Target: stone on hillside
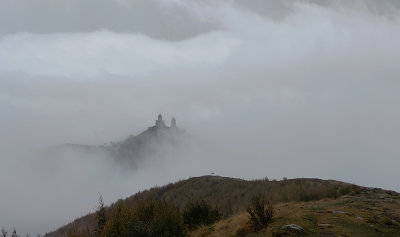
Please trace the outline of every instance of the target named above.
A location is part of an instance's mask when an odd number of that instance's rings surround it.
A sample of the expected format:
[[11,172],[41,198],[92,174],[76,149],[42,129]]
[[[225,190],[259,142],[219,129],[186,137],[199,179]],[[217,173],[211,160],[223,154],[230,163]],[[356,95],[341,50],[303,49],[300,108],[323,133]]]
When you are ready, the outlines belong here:
[[301,226],[294,224],[287,224],[289,225],[285,225],[280,228],[283,230],[293,230],[300,231],[304,231],[304,230]]
[[332,213],[336,214],[340,214],[353,215],[352,213],[340,210],[333,210]]
[[363,220],[363,217],[359,216],[355,216],[355,218],[359,220]]

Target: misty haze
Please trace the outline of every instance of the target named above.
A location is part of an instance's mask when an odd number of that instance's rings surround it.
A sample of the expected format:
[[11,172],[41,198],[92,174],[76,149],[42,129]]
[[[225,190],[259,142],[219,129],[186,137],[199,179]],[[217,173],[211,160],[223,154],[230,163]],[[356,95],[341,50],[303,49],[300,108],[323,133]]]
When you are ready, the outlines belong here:
[[[11,237],[14,227],[19,236],[69,236],[155,236],[311,236],[400,236],[400,230],[400,79],[400,2],[396,0],[89,0],[0,0],[0,227]],[[177,219],[168,223],[168,228],[180,224],[181,232],[153,232],[162,225],[155,221],[146,227],[149,232],[142,235],[114,233],[112,227],[121,203],[131,212],[132,222],[140,222],[139,211],[147,199],[159,203],[160,210],[175,210]],[[274,209],[271,221],[257,227],[251,218],[251,201],[262,196]],[[187,218],[190,208],[200,203],[208,206],[215,217],[211,222],[191,223]],[[104,201],[106,220],[102,226],[99,217],[99,196]],[[290,214],[290,210],[301,210],[301,215],[313,216],[313,222]],[[338,221],[337,215],[342,215],[347,224]]]

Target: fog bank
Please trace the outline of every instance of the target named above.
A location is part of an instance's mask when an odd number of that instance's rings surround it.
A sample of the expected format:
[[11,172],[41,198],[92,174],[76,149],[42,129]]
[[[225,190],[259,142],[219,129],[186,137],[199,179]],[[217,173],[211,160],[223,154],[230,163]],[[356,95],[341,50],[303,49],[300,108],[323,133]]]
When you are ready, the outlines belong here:
[[[102,193],[107,204],[146,188],[213,172],[218,175],[251,179],[255,178],[310,177],[340,180],[361,185],[380,187],[400,191],[398,180],[400,127],[399,94],[400,30],[398,1],[240,1],[149,1],[131,0],[72,1],[68,2],[41,0],[34,4],[27,0],[9,1],[0,2],[0,156],[0,185],[3,189],[0,204],[0,225],[9,228],[16,227],[20,234],[50,231],[95,208],[98,192]],[[136,135],[152,125],[160,112],[168,119],[175,115],[179,126],[214,148],[195,149],[154,162],[148,162],[138,171],[128,172],[119,168],[106,157],[88,154],[65,154],[60,160],[32,155],[46,148],[66,143],[97,145],[122,140],[131,134]]]

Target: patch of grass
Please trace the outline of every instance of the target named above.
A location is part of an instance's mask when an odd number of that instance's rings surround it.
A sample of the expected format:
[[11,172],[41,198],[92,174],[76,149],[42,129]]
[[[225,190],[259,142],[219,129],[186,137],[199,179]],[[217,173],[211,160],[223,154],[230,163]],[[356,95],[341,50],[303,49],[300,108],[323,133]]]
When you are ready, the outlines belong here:
[[[400,236],[400,227],[393,223],[392,219],[400,216],[400,205],[396,203],[386,202],[377,195],[367,196],[360,195],[358,196],[344,196],[337,199],[327,199],[303,203],[304,202],[298,202],[280,203],[275,206],[275,212],[274,221],[270,224],[268,228],[256,233],[243,232],[243,235],[236,236],[265,236],[282,237],[286,236],[335,237],[339,236],[346,237],[354,236],[369,237],[373,237],[388,236],[386,237]],[[226,231],[235,227],[224,220],[220,222],[226,224],[224,232],[219,232],[220,228],[216,228],[214,233],[208,236],[235,236]],[[302,226],[305,231],[301,232],[282,230],[281,227],[288,224],[296,224]],[[330,210],[342,210],[350,212],[350,215],[334,213]],[[369,223],[368,221],[368,216],[375,216],[375,223]],[[382,206],[376,209],[372,203],[377,203]],[[246,227],[246,221],[242,219],[241,225]],[[230,220],[234,220],[239,216],[235,215]],[[234,226],[238,226],[238,222],[235,222]],[[368,199],[372,199],[367,202],[364,202]],[[329,225],[319,225],[321,224],[331,224]],[[239,215],[243,216],[245,213]]]

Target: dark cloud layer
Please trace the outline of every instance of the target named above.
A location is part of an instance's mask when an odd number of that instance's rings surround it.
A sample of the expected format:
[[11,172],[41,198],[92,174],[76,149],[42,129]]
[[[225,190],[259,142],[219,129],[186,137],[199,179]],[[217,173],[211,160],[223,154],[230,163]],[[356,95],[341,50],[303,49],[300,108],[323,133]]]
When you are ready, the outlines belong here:
[[77,0],[65,1],[38,0],[36,1],[22,0],[12,1],[6,0],[0,2],[0,34],[11,34],[19,32],[51,33],[62,32],[77,32],[94,31],[104,29],[112,30],[116,32],[139,33],[145,34],[155,38],[174,40],[187,38],[217,28],[212,24],[196,20],[187,12],[181,9],[173,7],[167,8],[160,2],[153,0],[148,1],[140,0],[128,1],[106,0],[91,0],[81,1]]
[[[289,15],[293,10],[293,3],[305,3],[336,8],[349,8],[367,11],[373,14],[384,16],[396,16],[400,7],[400,3],[396,0],[383,0],[379,1],[371,0],[338,1],[322,0],[285,0],[281,1],[269,0],[255,0],[251,1],[241,0],[196,1],[162,0],[88,0],[84,1],[74,0],[67,1],[39,0],[34,1],[26,0],[2,0],[0,4],[0,34],[11,34],[19,32],[53,33],[62,32],[81,32],[107,29],[116,32],[139,33],[145,34],[155,38],[173,40],[180,40],[221,28],[219,24],[203,14],[198,7],[212,7],[229,3],[233,4],[242,9],[272,19],[281,19]],[[193,11],[188,12],[188,8]],[[192,14],[194,10],[197,14]]]

